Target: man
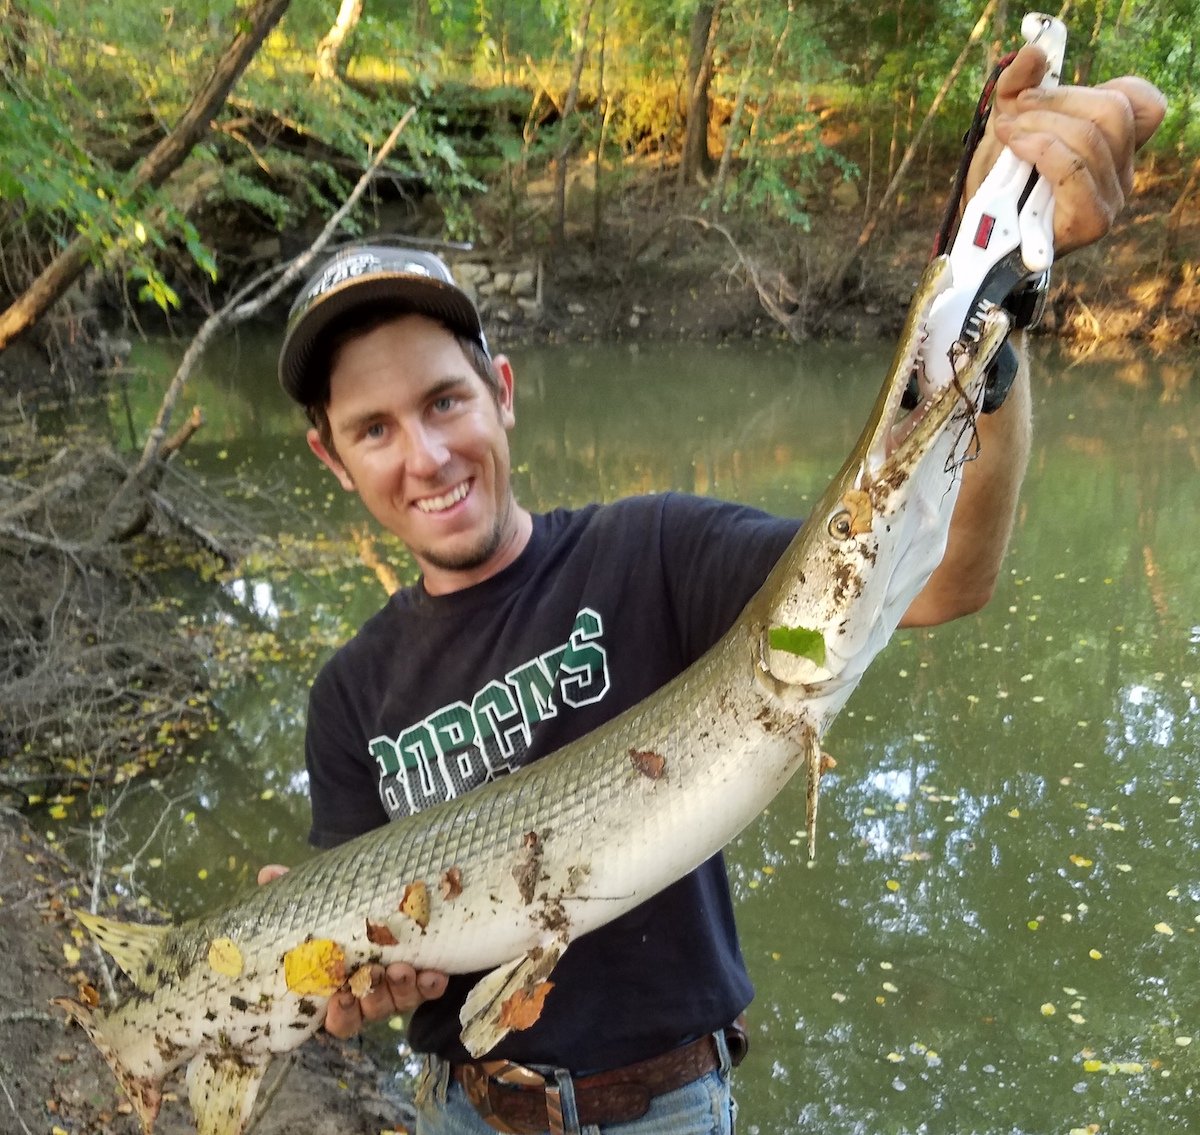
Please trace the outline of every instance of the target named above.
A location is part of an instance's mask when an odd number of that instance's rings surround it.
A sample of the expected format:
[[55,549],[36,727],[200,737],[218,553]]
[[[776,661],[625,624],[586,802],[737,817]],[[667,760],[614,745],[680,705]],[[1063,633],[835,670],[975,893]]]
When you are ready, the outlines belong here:
[[[514,425],[514,370],[506,357],[490,355],[477,311],[436,256],[361,245],[338,254],[305,286],[293,310],[279,363],[282,385],[310,416],[309,445],[347,491],[356,492],[371,515],[410,549],[423,577],[396,595],[325,667],[313,685],[306,745],[315,845],[334,845],[556,749],[648,695],[693,661],[725,631],[790,540],[799,523],[722,503],[668,494],[534,517],[514,499],[507,435]],[[626,1135],[733,1130],[728,1072],[741,1044],[737,1020],[753,994],[739,950],[723,863],[719,855],[645,905],[574,943],[554,972],[555,986],[536,1025],[506,1038],[492,1055],[538,1073],[473,1064],[458,1041],[458,1008],[474,980],[390,965],[361,1000],[344,990],[330,1002],[325,1028],[337,1036],[352,1036],[366,1020],[410,1012],[410,1042],[429,1059],[418,1114],[418,1135],[465,1135],[498,1130]],[[989,137],[972,167],[976,185],[1003,143],[1037,166],[1056,188],[1056,244],[1060,253],[1103,236],[1131,187],[1133,150],[1152,134],[1164,112],[1157,90],[1131,77],[1096,88],[1037,89],[1045,57],[1026,47],[1000,80]],[[1010,531],[1028,449],[1030,392],[1023,369],[1004,406],[980,423],[980,455],[965,474],[945,559],[905,617],[908,625],[932,625],[979,609],[992,593]],[[450,762],[420,764],[445,716],[493,688],[504,693],[485,729]],[[594,665],[559,671],[548,704],[520,705],[503,680],[552,652],[585,646]]]

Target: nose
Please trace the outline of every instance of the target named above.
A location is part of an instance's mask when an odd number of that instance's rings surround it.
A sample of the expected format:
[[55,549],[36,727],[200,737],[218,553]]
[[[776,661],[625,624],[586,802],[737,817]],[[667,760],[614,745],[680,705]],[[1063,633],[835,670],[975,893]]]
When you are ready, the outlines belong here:
[[425,422],[416,422],[409,425],[404,432],[404,457],[405,467],[410,475],[420,478],[431,478],[437,475],[449,461],[450,457],[449,447],[439,431],[431,428]]

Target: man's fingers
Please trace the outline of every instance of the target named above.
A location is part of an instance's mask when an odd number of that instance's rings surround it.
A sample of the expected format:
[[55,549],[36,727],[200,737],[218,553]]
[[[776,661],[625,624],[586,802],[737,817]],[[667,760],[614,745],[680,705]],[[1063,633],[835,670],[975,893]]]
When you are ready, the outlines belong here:
[[324,1026],[326,1031],[340,1039],[349,1039],[362,1029],[363,1017],[358,1000],[347,990],[341,990],[330,999],[327,1009]]
[[427,970],[422,972],[418,975],[417,986],[423,1000],[431,1000],[439,998],[445,993],[448,983],[448,975],[439,971]]
[[264,885],[281,877],[287,873],[289,868],[285,866],[277,864],[272,864],[261,867],[257,874],[257,881],[259,885]]
[[1047,56],[1041,48],[1032,44],[1027,44],[1020,49],[1011,63],[1002,71],[995,88],[995,98],[998,103],[1014,98],[1022,91],[1028,88],[1037,86],[1045,76],[1048,65]]
[[1137,76],[1122,76],[1099,84],[1097,89],[1118,92],[1128,100],[1133,119],[1134,139],[1135,147],[1140,148],[1155,132],[1163,120],[1168,104],[1162,92],[1151,83]]

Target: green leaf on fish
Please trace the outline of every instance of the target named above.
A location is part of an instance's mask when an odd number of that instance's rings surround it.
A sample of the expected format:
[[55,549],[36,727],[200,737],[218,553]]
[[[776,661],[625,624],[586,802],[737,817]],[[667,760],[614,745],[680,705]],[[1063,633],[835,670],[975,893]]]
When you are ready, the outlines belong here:
[[826,659],[826,647],[822,632],[802,627],[781,627],[771,627],[768,633],[768,643],[771,649],[782,651],[808,659],[818,666],[823,666]]

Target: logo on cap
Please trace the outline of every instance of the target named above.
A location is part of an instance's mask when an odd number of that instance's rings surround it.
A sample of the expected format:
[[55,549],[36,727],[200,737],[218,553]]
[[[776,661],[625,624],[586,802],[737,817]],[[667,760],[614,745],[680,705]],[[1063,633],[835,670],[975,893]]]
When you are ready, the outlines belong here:
[[330,264],[318,279],[310,294],[310,298],[314,299],[350,279],[376,271],[381,267],[381,260],[372,253],[359,253]]

